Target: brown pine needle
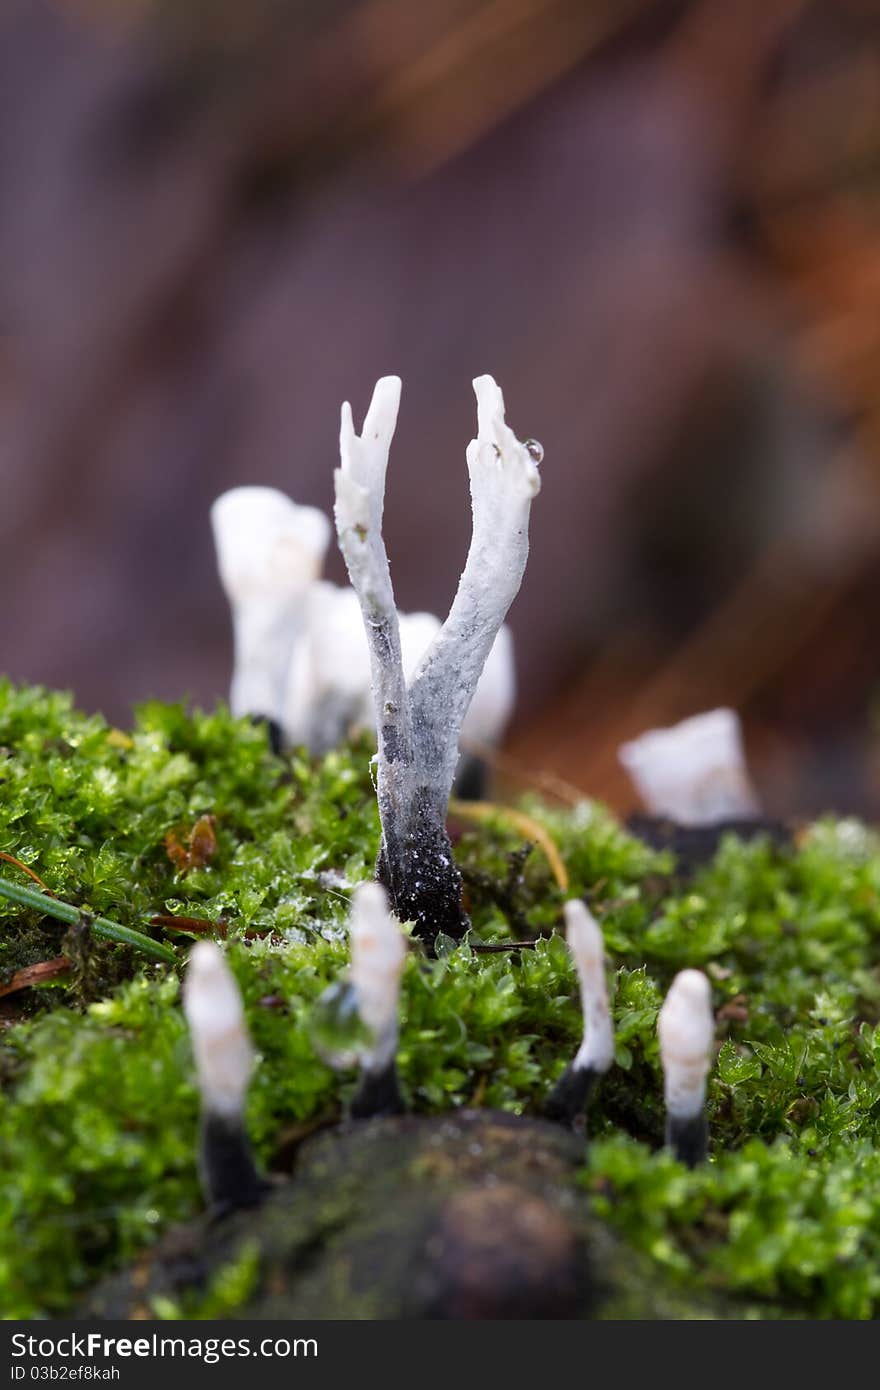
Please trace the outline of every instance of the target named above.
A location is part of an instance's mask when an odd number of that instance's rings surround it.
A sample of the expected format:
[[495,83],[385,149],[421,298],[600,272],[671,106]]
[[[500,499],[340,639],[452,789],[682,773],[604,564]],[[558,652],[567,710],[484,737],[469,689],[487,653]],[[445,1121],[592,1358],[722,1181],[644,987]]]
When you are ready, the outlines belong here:
[[541,849],[549,864],[554,877],[561,891],[567,893],[569,886],[569,876],[556,844],[544,827],[529,815],[509,807],[489,802],[467,801],[451,798],[449,802],[449,812],[458,819],[479,824],[495,819],[507,822],[521,832]]
[[12,855],[5,852],[0,852],[0,859],[16,867],[22,871],[34,881],[46,893],[52,897],[57,897],[36,873],[24,863]]
[[156,914],[149,919],[149,924],[169,930],[179,931],[199,935],[212,935],[225,937],[227,933],[226,924],[199,918],[166,914]]
[[23,989],[44,983],[70,970],[71,963],[68,957],[62,955],[53,959],[36,963],[19,969],[6,984],[0,984],[0,998]]

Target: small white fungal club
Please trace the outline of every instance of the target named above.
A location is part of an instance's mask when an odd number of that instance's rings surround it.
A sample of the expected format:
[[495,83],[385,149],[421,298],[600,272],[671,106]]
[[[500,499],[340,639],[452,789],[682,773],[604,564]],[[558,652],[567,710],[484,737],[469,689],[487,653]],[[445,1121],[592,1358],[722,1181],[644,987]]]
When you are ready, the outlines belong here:
[[321,572],[330,536],[329,521],[319,509],[297,505],[278,490],[266,487],[238,487],[223,494],[212,504],[211,517],[220,577],[231,607],[234,637],[234,671],[229,701],[233,714],[262,716],[281,724],[284,713],[285,694],[291,650],[302,621],[306,595]]
[[748,776],[739,718],[733,709],[720,708],[691,717],[670,728],[654,729],[621,746],[617,754],[650,813],[668,817],[683,825],[706,825],[727,819],[750,818],[760,813],[758,798]]
[[369,653],[365,642],[359,604],[353,590],[322,581],[314,583],[306,597],[303,629],[294,644],[287,682],[283,728],[286,742],[292,746],[304,745],[314,753],[321,754],[338,744],[352,729],[371,725]]
[[668,1116],[673,1120],[687,1120],[699,1115],[705,1103],[706,1080],[714,1055],[715,1022],[711,1004],[711,992],[708,978],[699,970],[687,969],[677,974],[672,983],[658,1017],[658,1034],[664,1077],[665,1099]]
[[[286,685],[283,728],[287,745],[307,747],[318,755],[337,745],[354,730],[375,730],[369,651],[358,598],[351,587],[342,588],[325,581],[315,581],[304,600],[304,620],[293,646]],[[501,627],[462,725],[462,743],[477,750],[498,743],[510,718],[515,698],[515,676],[512,635],[507,627]],[[402,665],[407,685],[440,629],[440,620],[429,612],[398,614]]]
[[407,945],[399,925],[389,911],[386,893],[378,883],[363,883],[354,892],[350,925],[351,979],[361,1020],[374,1041],[369,1051],[362,1059],[363,1070],[375,1073],[382,1072],[393,1063],[397,1045],[400,982],[406,959]]
[[609,1006],[605,969],[604,942],[601,929],[582,900],[574,899],[566,902],[564,906],[567,944],[575,963],[579,980],[584,1024],[583,1041],[574,1061],[575,1070],[587,1069],[599,1073],[607,1072],[614,1059],[614,1038]]
[[338,538],[361,609],[369,646],[373,697],[379,747],[377,785],[382,832],[379,870],[399,917],[414,919],[422,935],[441,929],[458,936],[465,928],[459,879],[453,863],[445,827],[449,795],[458,762],[463,721],[507,612],[520,586],[528,554],[528,525],[531,502],[541,487],[537,467],[542,451],[535,441],[519,442],[505,423],[502,393],[492,378],[484,375],[473,382],[478,408],[478,434],[466,450],[474,522],[469,553],[449,615],[407,683],[400,630],[381,527],[388,453],[396,422],[401,384],[396,376],[379,380],[360,437],[355,432],[349,403],[342,407],[335,515]]
[[231,1119],[241,1116],[254,1061],[254,1054],[245,1021],[240,991],[220,949],[214,942],[200,941],[194,947],[189,957],[183,992],[184,1011],[188,1022],[202,1100],[205,1112]]

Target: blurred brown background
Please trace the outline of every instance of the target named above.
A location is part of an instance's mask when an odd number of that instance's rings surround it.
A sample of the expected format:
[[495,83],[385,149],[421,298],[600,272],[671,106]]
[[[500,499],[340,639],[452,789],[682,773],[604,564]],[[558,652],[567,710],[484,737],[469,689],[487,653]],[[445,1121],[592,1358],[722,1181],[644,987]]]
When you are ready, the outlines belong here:
[[405,388],[390,474],[386,534],[400,606],[446,611],[468,545],[464,446],[474,430],[470,377],[490,370],[504,387],[511,425],[545,444],[544,489],[533,513],[532,559],[511,619],[518,642],[523,699],[506,753],[516,782],[547,773],[625,807],[631,798],[613,755],[621,738],[722,701],[743,710],[754,771],[771,810],[807,813],[830,807],[880,816],[880,761],[874,731],[880,664],[876,619],[880,589],[880,3],[868,0],[293,0],[3,0],[0,32],[0,671],[74,689],[80,703],[125,722],[131,702],[151,695],[211,702],[228,687],[228,616],[215,574],[206,508],[217,493],[236,482],[267,482],[329,510],[341,399],[362,414],[377,376],[399,371]]

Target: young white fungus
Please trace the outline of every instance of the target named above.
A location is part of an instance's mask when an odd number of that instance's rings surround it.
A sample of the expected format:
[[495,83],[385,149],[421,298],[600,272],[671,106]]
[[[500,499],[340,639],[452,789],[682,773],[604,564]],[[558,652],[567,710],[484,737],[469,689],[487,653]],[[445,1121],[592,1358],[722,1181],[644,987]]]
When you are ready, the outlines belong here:
[[285,690],[292,647],[302,622],[305,596],[321,572],[330,536],[329,521],[319,509],[298,506],[277,489],[265,487],[239,487],[222,494],[212,505],[211,516],[219,574],[231,608],[234,640],[234,669],[229,701],[233,714],[263,716],[281,724],[284,714]]
[[607,991],[603,936],[600,928],[584,903],[577,898],[566,902],[564,906],[567,943],[575,963],[579,979],[584,1025],[583,1041],[574,1062],[575,1070],[587,1068],[600,1073],[606,1072],[614,1060],[614,1038]]
[[363,1061],[364,1069],[375,1072],[382,1071],[393,1062],[397,1044],[400,981],[407,955],[406,941],[398,923],[389,911],[386,893],[378,883],[363,883],[354,891],[350,923],[351,979],[361,1020],[375,1041]]
[[190,1032],[200,1091],[205,1110],[213,1114],[231,1118],[241,1115],[254,1061],[254,1055],[245,1021],[242,1001],[238,986],[219,947],[214,942],[200,941],[193,948],[189,957],[183,990],[183,1005]]
[[714,1056],[715,1022],[711,1004],[711,991],[708,979],[702,972],[687,968],[675,976],[659,1013],[657,1026],[664,1077],[665,1100],[668,1114],[675,1119],[687,1119],[700,1114],[705,1102],[706,1079]]
[[651,730],[620,747],[618,755],[650,813],[669,817],[683,825],[704,825],[726,819],[749,818],[759,813],[759,803],[746,768],[740,721],[735,711],[723,707],[689,718],[672,727]]

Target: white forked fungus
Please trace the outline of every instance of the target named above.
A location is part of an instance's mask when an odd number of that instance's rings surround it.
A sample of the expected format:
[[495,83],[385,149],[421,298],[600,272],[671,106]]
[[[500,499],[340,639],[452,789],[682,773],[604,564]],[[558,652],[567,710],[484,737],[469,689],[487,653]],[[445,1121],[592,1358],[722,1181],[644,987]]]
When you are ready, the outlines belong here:
[[650,813],[668,817],[683,825],[706,825],[726,819],[749,818],[759,813],[759,804],[746,767],[739,717],[733,709],[720,708],[689,718],[671,727],[651,730],[620,747],[618,755]]
[[531,502],[541,487],[536,464],[542,451],[533,441],[519,442],[505,423],[503,396],[491,376],[473,381],[478,407],[478,432],[467,448],[473,518],[471,547],[449,615],[407,685],[400,630],[382,532],[386,468],[399,405],[401,384],[396,376],[379,380],[360,435],[356,435],[348,402],[341,408],[340,467],[335,474],[337,534],[353,587],[358,595],[369,646],[373,696],[379,744],[377,788],[382,828],[382,860],[395,907],[416,919],[423,934],[437,928],[460,931],[460,882],[452,864],[445,827],[448,800],[458,760],[463,721],[510,604],[519,589],[528,554],[528,525]]
[[189,1028],[203,1106],[206,1112],[231,1119],[241,1116],[254,1061],[254,1054],[245,1021],[240,991],[220,948],[213,942],[199,941],[190,952],[183,990],[183,1005]]
[[715,1022],[711,1004],[711,990],[707,977],[699,970],[685,969],[675,976],[658,1017],[658,1034],[664,1077],[665,1100],[668,1115],[674,1120],[690,1119],[700,1114],[705,1102],[706,1080],[714,1055]]
[[373,1039],[373,1045],[362,1060],[364,1070],[375,1073],[382,1072],[393,1063],[397,1046],[400,981],[407,955],[406,941],[398,923],[389,911],[386,893],[378,883],[363,883],[354,891],[350,925],[351,979],[361,1020]]
[[219,572],[232,612],[235,654],[230,703],[233,714],[263,716],[281,724],[284,712],[284,695],[292,647],[302,621],[305,597],[321,572],[330,536],[329,521],[319,509],[297,505],[277,489],[265,487],[237,487],[221,495],[212,505],[211,516]]
[[605,971],[604,942],[601,930],[583,901],[574,898],[564,904],[567,943],[576,966],[580,987],[584,1027],[583,1041],[574,1061],[575,1070],[587,1069],[599,1073],[607,1072],[614,1059],[614,1038],[608,998]]
[[478,412],[478,432],[466,449],[473,519],[471,545],[457,591],[445,623],[423,659],[412,682],[411,709],[417,728],[428,727],[431,731],[421,751],[427,755],[429,779],[447,796],[454,776],[464,718],[509,609],[521,585],[529,551],[528,530],[531,503],[540,491],[541,482],[537,464],[544,453],[535,441],[520,442],[506,423],[503,394],[491,376],[484,375],[473,380]]

